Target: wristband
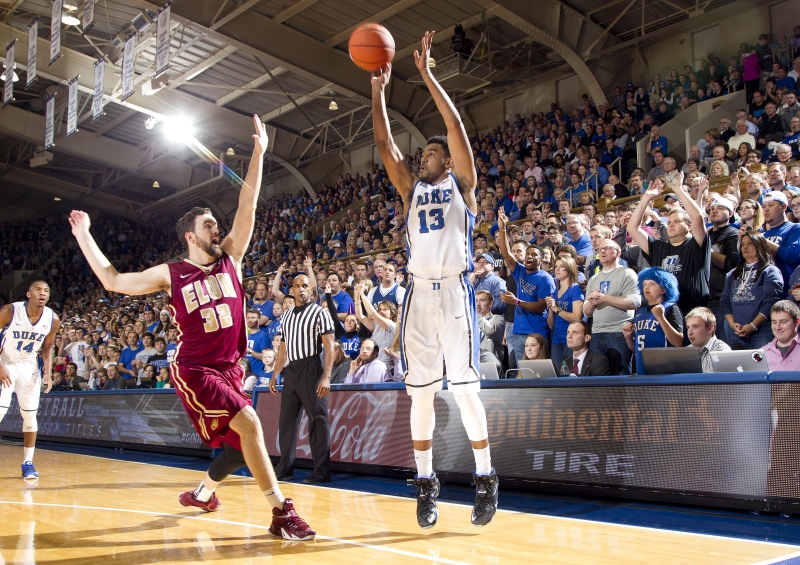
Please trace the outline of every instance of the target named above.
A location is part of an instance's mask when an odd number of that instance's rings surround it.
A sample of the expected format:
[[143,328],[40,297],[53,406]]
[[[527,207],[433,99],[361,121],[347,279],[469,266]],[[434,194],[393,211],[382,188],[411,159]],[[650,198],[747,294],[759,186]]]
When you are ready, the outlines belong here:
[[749,325],[751,325],[753,328],[753,332],[758,331],[758,326],[757,326],[751,322]]
[[517,306],[518,308],[520,301],[519,299],[518,299],[516,299],[515,306]]

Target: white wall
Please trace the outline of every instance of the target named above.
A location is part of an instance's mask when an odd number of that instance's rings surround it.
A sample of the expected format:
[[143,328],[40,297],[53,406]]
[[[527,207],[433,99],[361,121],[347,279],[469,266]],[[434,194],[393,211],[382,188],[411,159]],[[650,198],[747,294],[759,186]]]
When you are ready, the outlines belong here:
[[785,2],[771,6],[770,11],[771,31],[775,40],[777,40],[783,35],[792,38],[794,26],[800,25],[800,0],[790,0]]
[[[719,38],[719,48],[713,52],[720,57],[726,66],[731,56],[737,55],[741,42],[752,46],[756,44],[758,35],[768,30],[770,25],[770,8],[766,2],[759,5],[743,8],[732,15],[724,18],[712,18],[705,15],[698,17],[707,19],[707,30],[718,26],[720,31]],[[646,71],[638,64],[632,80],[637,84],[645,84],[657,73],[667,77],[672,67],[682,73],[684,65],[693,63],[694,58],[693,37],[695,32],[677,32],[662,40],[654,43],[642,51],[650,70]],[[800,0],[790,0],[794,3],[800,3]]]

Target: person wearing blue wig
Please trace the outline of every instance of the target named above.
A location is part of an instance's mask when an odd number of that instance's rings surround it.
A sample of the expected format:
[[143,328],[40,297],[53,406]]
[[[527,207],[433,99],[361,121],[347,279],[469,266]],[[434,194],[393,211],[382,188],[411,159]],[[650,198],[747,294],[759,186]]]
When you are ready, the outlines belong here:
[[679,297],[678,282],[674,275],[659,267],[651,267],[641,271],[638,276],[638,286],[644,302],[636,311],[633,322],[624,323],[622,330],[629,348],[635,354],[635,373],[641,375],[646,374],[642,353],[645,348],[660,347],[681,347],[683,343],[683,315],[676,303]]

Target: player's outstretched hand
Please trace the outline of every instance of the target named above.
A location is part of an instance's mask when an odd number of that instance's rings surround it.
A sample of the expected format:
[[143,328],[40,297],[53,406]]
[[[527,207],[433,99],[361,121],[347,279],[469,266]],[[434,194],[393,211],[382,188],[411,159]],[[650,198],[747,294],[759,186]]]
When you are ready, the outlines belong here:
[[414,55],[415,63],[419,71],[424,75],[430,72],[429,63],[430,54],[432,43],[432,41],[435,31],[428,32],[426,31],[421,41],[421,51],[414,51]]
[[391,75],[392,66],[389,62],[385,67],[377,71],[371,73],[371,82],[373,86],[383,89],[389,82]]
[[73,235],[77,236],[80,234],[89,232],[91,221],[88,214],[82,211],[76,210],[72,210],[69,216],[69,222],[71,226]]
[[258,115],[253,116],[256,133],[252,136],[254,140],[254,152],[259,155],[263,155],[267,151],[268,145],[268,136],[266,132],[265,125],[260,119]]
[[48,374],[44,374],[43,379],[43,383],[45,384],[45,388],[44,393],[46,394],[50,392],[52,388],[52,380],[50,375]]

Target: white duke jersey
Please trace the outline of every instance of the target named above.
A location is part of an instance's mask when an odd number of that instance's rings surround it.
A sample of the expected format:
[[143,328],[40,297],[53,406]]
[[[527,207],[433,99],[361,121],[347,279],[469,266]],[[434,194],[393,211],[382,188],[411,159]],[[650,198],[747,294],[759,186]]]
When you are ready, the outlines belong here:
[[418,181],[413,188],[406,219],[409,258],[408,269],[413,276],[431,280],[441,279],[474,270],[472,236],[476,216],[469,210],[461,193],[454,175],[450,173],[447,177],[437,184],[433,185]]
[[50,308],[45,306],[41,316],[35,324],[31,324],[26,308],[27,302],[16,302],[12,304],[13,311],[10,323],[0,334],[0,359],[5,361],[16,362],[35,361],[43,345],[44,340],[51,330],[56,315]]

